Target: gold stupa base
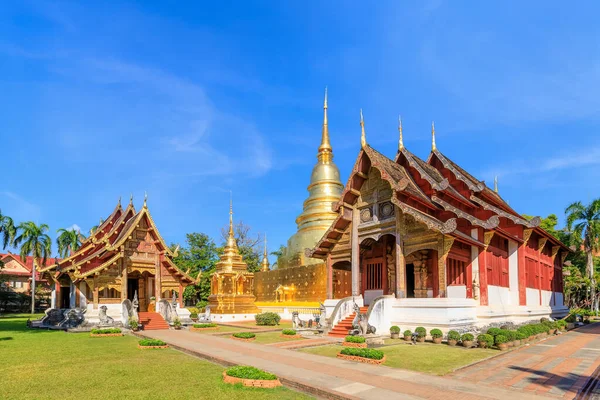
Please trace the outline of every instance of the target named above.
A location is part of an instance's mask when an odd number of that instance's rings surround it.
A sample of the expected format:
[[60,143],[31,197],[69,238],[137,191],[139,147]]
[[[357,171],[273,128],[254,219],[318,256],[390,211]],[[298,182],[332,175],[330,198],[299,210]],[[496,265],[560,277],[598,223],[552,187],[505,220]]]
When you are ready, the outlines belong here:
[[255,296],[251,295],[228,295],[224,294],[222,295],[212,295],[208,298],[211,314],[256,314],[261,312],[255,304]]

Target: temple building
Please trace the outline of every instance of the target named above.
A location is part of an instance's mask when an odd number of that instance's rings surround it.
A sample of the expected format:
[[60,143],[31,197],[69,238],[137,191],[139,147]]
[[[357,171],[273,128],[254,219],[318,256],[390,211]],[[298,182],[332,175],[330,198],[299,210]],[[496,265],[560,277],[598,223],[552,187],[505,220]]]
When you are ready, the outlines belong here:
[[[250,272],[239,251],[234,235],[232,206],[230,203],[230,214],[228,236],[227,241],[211,279],[211,293],[208,298],[211,316],[214,321],[222,322],[248,319],[253,320],[255,314],[259,312],[255,304],[254,287],[254,274]],[[268,260],[266,260],[266,243],[265,245],[265,255],[263,259],[263,268],[268,268]]]
[[331,205],[339,200],[343,187],[338,168],[333,161],[333,152],[329,136],[327,110],[327,91],[326,89],[324,103],[324,116],[321,143],[318,149],[317,162],[312,171],[308,188],[309,195],[304,203],[302,213],[296,218],[297,231],[288,241],[285,255],[282,259],[278,260],[279,268],[322,264],[321,260],[305,256],[305,249],[312,249],[337,216],[332,210]]
[[154,304],[163,299],[170,300],[175,293],[179,306],[183,308],[183,292],[185,287],[195,281],[191,277],[177,268],[171,259],[177,254],[169,248],[161,236],[151,216],[145,198],[143,207],[137,212],[131,200],[124,210],[120,201],[108,218],[94,230],[77,251],[73,252],[70,256],[40,270],[51,282],[52,287],[51,308],[87,308],[86,319],[92,319],[98,315],[98,308],[106,305],[108,314],[120,319],[122,308],[122,302],[126,299],[132,300],[136,294],[139,300],[139,311],[154,311]]
[[[517,212],[496,192],[461,168],[436,147],[435,130],[432,124],[432,149],[425,162],[404,147],[401,121],[399,125],[399,142],[396,155],[393,161],[367,144],[364,121],[361,114],[361,148],[341,196],[332,208],[336,215],[328,229],[307,256],[326,262],[326,303],[334,314],[342,312],[344,302],[354,302],[361,306],[370,306],[369,323],[386,330],[392,325],[410,328],[420,325],[444,328],[479,325],[508,320],[516,322],[548,316],[562,316],[568,311],[563,302],[562,265],[570,249],[540,227],[540,219],[527,220]],[[334,322],[342,315],[333,315]]]

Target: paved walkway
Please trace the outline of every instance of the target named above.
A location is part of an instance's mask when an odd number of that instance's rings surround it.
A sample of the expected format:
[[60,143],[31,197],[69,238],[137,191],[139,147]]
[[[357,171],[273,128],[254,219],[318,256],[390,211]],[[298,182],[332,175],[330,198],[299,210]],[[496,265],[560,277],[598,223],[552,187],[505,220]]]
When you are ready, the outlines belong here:
[[161,339],[178,349],[224,365],[251,365],[276,374],[284,384],[312,393],[316,396],[335,399],[406,399],[441,399],[445,400],[508,399],[515,400],[542,398],[530,392],[517,391],[499,386],[489,386],[471,382],[470,379],[439,377],[381,366],[363,364],[288,350],[276,347],[237,341],[231,339],[209,335],[203,335],[187,331],[164,330],[144,332],[145,336]]
[[519,349],[453,373],[448,377],[486,385],[493,388],[506,388],[548,397],[573,399],[582,388],[584,393],[580,398],[586,398],[595,394],[600,395],[600,391],[593,380],[589,382],[589,377],[600,371],[600,324],[594,324],[560,335],[549,338],[534,345],[523,347]]

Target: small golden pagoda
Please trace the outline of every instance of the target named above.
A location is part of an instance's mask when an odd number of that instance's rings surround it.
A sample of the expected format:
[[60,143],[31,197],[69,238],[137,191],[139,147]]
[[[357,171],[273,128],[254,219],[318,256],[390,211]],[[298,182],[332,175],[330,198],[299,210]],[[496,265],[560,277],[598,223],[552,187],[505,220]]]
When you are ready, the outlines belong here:
[[264,250],[263,259],[261,263],[261,272],[268,272],[270,269],[270,264],[268,260],[267,249],[267,237],[265,233]]
[[327,110],[327,90],[326,88],[324,103],[324,117],[322,129],[322,137],[317,156],[318,161],[313,168],[308,188],[309,194],[303,205],[303,212],[296,218],[297,231],[288,241],[285,257],[287,264],[279,267],[289,267],[314,265],[324,263],[319,259],[305,257],[305,249],[312,249],[338,215],[332,209],[332,203],[339,201],[344,185],[341,183],[339,169],[333,161],[333,152],[329,136]]
[[259,309],[255,306],[255,297],[253,293],[254,279],[254,273],[247,271],[247,265],[243,260],[239,252],[234,235],[232,203],[230,203],[230,216],[228,237],[226,245],[220,257],[220,261],[216,265],[216,269],[211,278],[211,294],[208,299],[212,318],[217,321],[225,321],[242,320],[245,318],[253,318],[254,314],[259,313]]

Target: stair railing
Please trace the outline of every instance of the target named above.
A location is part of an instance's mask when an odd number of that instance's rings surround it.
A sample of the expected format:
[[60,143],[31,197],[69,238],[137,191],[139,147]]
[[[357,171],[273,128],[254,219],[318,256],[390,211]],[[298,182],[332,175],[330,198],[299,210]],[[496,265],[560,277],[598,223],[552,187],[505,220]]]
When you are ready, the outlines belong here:
[[354,305],[355,303],[354,296],[350,296],[340,300],[336,305],[331,315],[328,319],[328,326],[332,329],[336,325],[342,320],[350,315],[354,312]]
[[372,325],[376,328],[376,332],[379,333],[386,332],[391,327],[390,316],[392,303],[395,299],[395,295],[384,295],[375,298],[370,304],[366,314],[367,314],[367,320],[368,324]]

